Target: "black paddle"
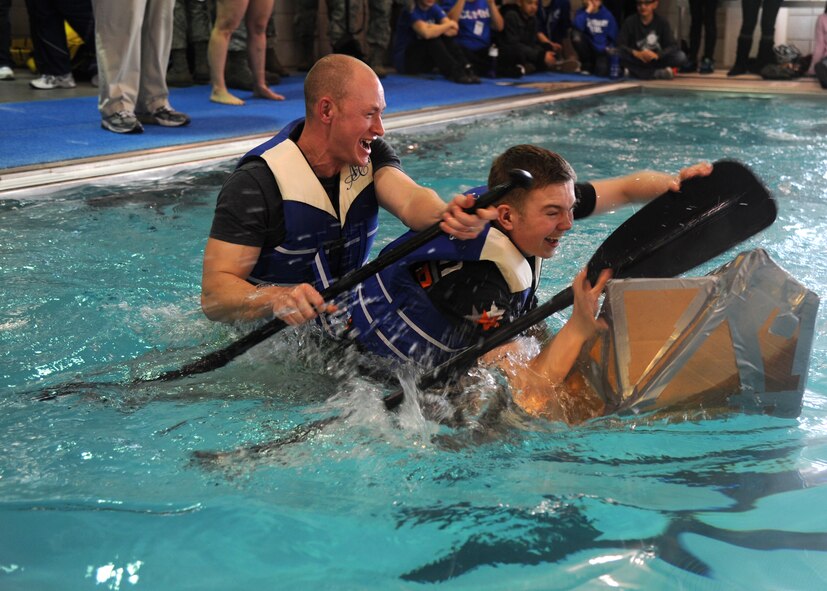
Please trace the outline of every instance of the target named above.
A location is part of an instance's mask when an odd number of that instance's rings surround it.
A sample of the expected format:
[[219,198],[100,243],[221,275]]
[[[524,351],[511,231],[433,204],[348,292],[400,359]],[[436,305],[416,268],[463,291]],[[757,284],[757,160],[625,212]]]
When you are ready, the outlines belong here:
[[[645,206],[614,231],[601,245],[588,263],[588,278],[594,283],[602,269],[612,269],[614,278],[649,277],[671,277],[687,271],[724,252],[772,224],[776,217],[776,204],[767,190],[749,169],[736,161],[717,161],[710,176],[693,178],[683,182],[679,192],[667,192]],[[464,350],[452,358],[421,376],[417,381],[418,389],[424,389],[445,381],[457,372],[471,365],[477,358],[510,340],[530,327],[573,304],[573,291],[569,286],[544,304],[498,330],[477,344]],[[382,399],[387,409],[393,409],[403,401],[403,391],[399,389]]]
[[[207,372],[222,367],[254,346],[288,326],[283,320],[276,318],[227,346],[211,353],[178,369],[167,371],[155,377],[134,379],[131,384],[172,381],[184,377]],[[439,223],[435,223],[427,229],[419,233],[412,239],[386,252],[363,266],[348,273],[319,294],[328,302],[355,287],[376,273],[408,255],[418,248],[442,234]],[[477,210],[494,204],[507,193],[516,188],[529,188],[533,180],[529,173],[519,168],[509,171],[509,181],[493,187],[478,198],[472,206],[464,209],[465,213],[473,213]],[[42,394],[38,399],[47,400],[74,392],[79,388],[100,386],[103,384],[87,383],[70,383],[47,389],[47,394]]]

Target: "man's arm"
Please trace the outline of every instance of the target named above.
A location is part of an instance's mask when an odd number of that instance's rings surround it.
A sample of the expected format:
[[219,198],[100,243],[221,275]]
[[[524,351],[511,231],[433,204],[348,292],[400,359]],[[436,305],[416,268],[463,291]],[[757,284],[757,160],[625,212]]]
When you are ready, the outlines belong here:
[[472,206],[474,199],[470,196],[458,196],[448,205],[433,190],[420,186],[398,168],[387,166],[376,171],[374,178],[377,198],[380,205],[402,221],[409,228],[420,231],[426,229],[441,220],[440,226],[443,231],[450,235],[462,240],[475,238],[490,220],[496,219],[497,213],[493,207],[479,210],[474,214],[466,214],[461,208]]
[[224,322],[245,321],[278,317],[291,325],[297,325],[316,317],[319,311],[332,311],[333,307],[326,309],[322,297],[312,286],[305,284],[290,287],[264,286],[257,287],[246,281],[258,258],[261,248],[230,243],[209,237],[205,250],[202,274],[201,306],[206,316],[212,320]]
[[625,176],[591,182],[595,190],[597,197],[594,214],[610,211],[626,204],[633,203],[647,202],[668,191],[679,191],[681,181],[698,176],[708,176],[712,170],[712,164],[705,162],[701,162],[681,170],[677,176],[661,172],[647,170],[641,171]]

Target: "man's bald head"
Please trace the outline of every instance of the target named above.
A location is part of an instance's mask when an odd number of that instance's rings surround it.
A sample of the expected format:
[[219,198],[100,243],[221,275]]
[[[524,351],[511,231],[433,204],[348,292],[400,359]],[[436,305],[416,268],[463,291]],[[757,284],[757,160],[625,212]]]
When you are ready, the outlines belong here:
[[313,118],[315,105],[324,96],[330,97],[335,103],[345,99],[355,83],[360,84],[366,80],[365,76],[376,79],[375,73],[363,62],[351,56],[340,54],[330,54],[319,59],[308,73],[304,83],[304,90],[306,114],[307,119]]

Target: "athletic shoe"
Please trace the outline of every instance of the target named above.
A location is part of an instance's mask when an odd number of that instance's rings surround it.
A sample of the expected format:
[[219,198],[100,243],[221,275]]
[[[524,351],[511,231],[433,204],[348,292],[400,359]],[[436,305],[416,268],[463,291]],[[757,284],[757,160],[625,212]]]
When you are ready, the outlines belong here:
[[102,128],[113,132],[122,134],[133,133],[143,133],[143,128],[141,124],[133,113],[126,111],[121,111],[110,116],[102,118],[101,123]]
[[714,61],[709,58],[704,58],[701,63],[699,70],[699,74],[710,74],[714,72]]
[[68,89],[77,87],[75,81],[71,73],[59,76],[45,74],[29,82],[30,86],[36,89],[49,90],[57,88],[61,88]]
[[183,113],[172,110],[170,107],[164,106],[151,113],[140,113],[136,116],[140,122],[146,124],[160,125],[167,127],[178,127],[188,125],[191,121],[190,117]]
[[661,80],[672,80],[674,77],[674,72],[672,68],[660,68],[654,71],[654,79]]
[[6,66],[0,66],[0,80],[14,80],[14,72],[10,67]]

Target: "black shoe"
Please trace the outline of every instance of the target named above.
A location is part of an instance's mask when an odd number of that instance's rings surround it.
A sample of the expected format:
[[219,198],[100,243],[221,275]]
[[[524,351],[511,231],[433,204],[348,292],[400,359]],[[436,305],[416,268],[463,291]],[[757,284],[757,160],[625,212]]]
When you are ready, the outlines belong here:
[[748,73],[748,67],[744,64],[735,63],[727,74],[728,77],[732,77],[742,75]]
[[187,125],[191,122],[190,117],[183,113],[175,111],[168,107],[164,106],[151,113],[142,113],[137,115],[137,118],[141,123],[158,125],[168,127],[179,127]]
[[680,73],[695,73],[698,69],[698,64],[694,61],[689,61],[678,69]]
[[704,58],[701,63],[699,69],[699,73],[703,75],[707,75],[713,73],[715,69],[714,64],[714,60],[708,58]]

